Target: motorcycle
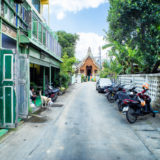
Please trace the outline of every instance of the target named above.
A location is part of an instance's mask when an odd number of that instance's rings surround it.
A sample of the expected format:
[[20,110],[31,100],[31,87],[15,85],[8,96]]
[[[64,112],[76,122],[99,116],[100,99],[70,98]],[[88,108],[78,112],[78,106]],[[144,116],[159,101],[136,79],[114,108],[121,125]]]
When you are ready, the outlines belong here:
[[138,93],[136,97],[132,98],[126,99],[123,100],[124,107],[123,108],[123,112],[127,113],[126,114],[126,118],[129,123],[135,123],[138,117],[140,116],[144,116],[148,114],[152,113],[153,117],[155,117],[157,112],[159,111],[153,111],[152,107],[151,106],[151,98],[145,93],[149,90],[144,88],[142,92]]
[[57,98],[59,93],[59,89],[58,88],[54,88],[50,85],[47,85],[47,89],[45,91],[45,96],[48,96],[46,97],[51,98],[52,102],[55,102]]
[[134,85],[132,88],[128,89],[123,89],[123,91],[119,91],[117,94],[117,102],[118,110],[121,112],[122,111],[124,106],[125,106],[123,102],[124,99],[128,99],[133,98],[131,99],[135,98],[135,97],[137,93],[136,89],[135,91],[136,87]]
[[125,85],[118,84],[117,86],[112,86],[105,90],[106,94],[105,95],[107,99],[110,103],[114,103],[117,99],[117,92],[122,91],[123,91],[124,88],[123,88]]

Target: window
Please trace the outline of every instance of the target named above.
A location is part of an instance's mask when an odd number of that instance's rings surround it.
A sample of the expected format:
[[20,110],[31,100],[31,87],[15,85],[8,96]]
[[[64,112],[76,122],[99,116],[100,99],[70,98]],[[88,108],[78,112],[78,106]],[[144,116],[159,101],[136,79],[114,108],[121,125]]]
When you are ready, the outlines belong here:
[[81,75],[83,72],[84,74],[84,70],[80,70]]
[[42,41],[42,26],[39,22],[38,27],[38,38],[41,43]]
[[43,45],[47,46],[46,45],[46,31],[44,27],[43,29]]
[[32,3],[36,10],[40,13],[40,0],[32,0]]
[[34,21],[32,21],[32,25],[33,29],[32,27],[33,35],[36,39],[37,37],[37,27],[38,29],[37,23],[38,25],[37,21],[32,20]]

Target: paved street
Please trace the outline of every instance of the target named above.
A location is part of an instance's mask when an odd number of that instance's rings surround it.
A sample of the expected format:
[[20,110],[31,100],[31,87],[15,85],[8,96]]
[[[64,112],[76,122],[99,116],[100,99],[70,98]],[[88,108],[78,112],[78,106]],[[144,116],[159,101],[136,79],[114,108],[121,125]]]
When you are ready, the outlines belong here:
[[[55,107],[40,114],[47,120],[40,122],[32,121],[26,122],[14,132],[12,132],[0,142],[0,160],[121,160],[151,160],[158,159],[160,142],[158,139],[159,133],[158,131],[153,129],[152,125],[145,122],[145,119],[137,121],[137,123],[133,125],[128,124],[124,117],[119,113],[114,105],[107,102],[103,94],[98,94],[95,89],[95,83],[92,82],[88,83],[77,84],[64,95],[60,97],[57,103],[63,103],[64,107]],[[151,137],[157,137],[157,139],[152,138],[153,144],[151,143],[149,135],[153,133],[155,135]],[[151,132],[146,133],[146,129]]]

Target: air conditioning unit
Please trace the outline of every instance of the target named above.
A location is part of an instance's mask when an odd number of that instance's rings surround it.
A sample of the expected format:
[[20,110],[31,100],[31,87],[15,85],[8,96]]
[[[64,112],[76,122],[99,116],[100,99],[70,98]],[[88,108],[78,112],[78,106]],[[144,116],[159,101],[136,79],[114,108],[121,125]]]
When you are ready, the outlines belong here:
[[25,0],[14,0],[15,3],[20,4],[24,3]]

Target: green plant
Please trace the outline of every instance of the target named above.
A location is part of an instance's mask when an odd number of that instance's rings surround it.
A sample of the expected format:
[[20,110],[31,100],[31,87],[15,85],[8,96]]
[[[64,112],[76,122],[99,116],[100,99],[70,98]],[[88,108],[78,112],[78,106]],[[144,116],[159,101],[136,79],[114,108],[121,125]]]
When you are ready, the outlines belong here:
[[153,1],[149,0],[110,0],[110,7],[108,16],[109,28],[108,32],[106,32],[105,38],[107,42],[109,41],[110,43],[105,45],[104,48],[111,47],[110,55],[112,60],[111,64],[115,60],[120,67],[122,67],[121,73],[125,74],[130,73],[135,73],[139,72],[148,73],[157,72],[158,68],[160,64],[160,56],[159,58],[160,52],[160,16],[159,12],[160,8],[160,1],[154,0]]
[[60,44],[62,48],[62,59],[63,63],[61,63],[60,70],[59,78],[56,84],[58,85],[60,82],[60,86],[63,87],[68,88],[69,85],[71,81],[71,76],[73,75],[74,71],[72,67],[72,66],[76,61],[75,54],[75,50],[76,42],[79,38],[80,37],[76,34],[66,33],[68,32],[62,31],[58,31],[57,33],[58,37],[58,41]]
[[58,37],[58,41],[62,47],[62,55],[63,57],[66,53],[68,56],[69,57],[74,57],[75,51],[76,42],[79,38],[80,37],[76,34],[66,33],[68,32],[62,31],[58,31],[57,33]]
[[85,81],[85,77],[82,73],[81,78],[81,82],[84,82]]
[[61,64],[60,71],[60,85],[63,87],[68,88],[71,78],[71,77],[74,72],[73,68],[72,67],[72,66],[76,61],[75,57],[70,57],[66,54],[64,54],[64,56],[62,58],[63,63]]

